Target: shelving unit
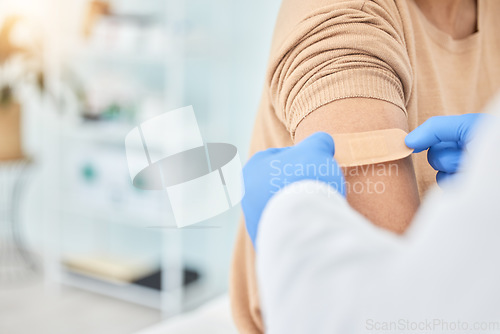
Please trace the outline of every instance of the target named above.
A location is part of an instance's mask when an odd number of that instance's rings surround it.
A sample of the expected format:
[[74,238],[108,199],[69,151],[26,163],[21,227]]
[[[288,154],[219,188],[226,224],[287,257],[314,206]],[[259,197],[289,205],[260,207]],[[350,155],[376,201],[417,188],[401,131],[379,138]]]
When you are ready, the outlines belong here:
[[[45,267],[49,286],[65,284],[160,309],[166,317],[197,306],[223,291],[218,274],[211,273],[211,260],[206,261],[209,249],[217,249],[218,230],[213,228],[202,237],[196,230],[184,230],[151,228],[172,220],[172,215],[161,194],[141,191],[132,187],[128,174],[124,151],[124,137],[133,126],[151,115],[141,115],[135,112],[135,118],[130,120],[83,120],[79,103],[74,103],[66,110],[56,110],[51,102],[47,102],[47,116],[44,121],[44,181],[48,195],[43,204],[43,218],[50,243],[45,251]],[[69,19],[60,18],[52,24],[50,52],[47,56],[46,71],[55,88],[55,95],[63,100],[68,90],[64,81],[64,66],[70,66],[90,77],[103,71],[115,72],[138,81],[144,79],[144,73],[151,73],[152,81],[144,84],[145,92],[161,98],[161,112],[184,106],[194,93],[186,94],[185,87],[193,82],[193,69],[185,63],[191,59],[203,65],[203,56],[195,53],[204,47],[203,40],[204,30],[211,28],[203,25],[190,27],[194,34],[186,33],[187,13],[191,1],[169,1],[148,0],[159,6],[155,13],[155,23],[162,27],[163,40],[167,45],[162,54],[148,55],[144,53],[101,49],[87,45],[81,40],[76,39],[65,26]],[[75,254],[97,253],[119,253],[126,257],[134,256],[143,257],[156,264],[161,272],[161,291],[131,283],[119,284],[74,272],[63,264],[64,259]],[[73,6],[62,0],[48,0],[48,11],[75,13]],[[200,277],[186,287],[183,283],[185,266],[198,270]],[[234,221],[238,213],[232,212],[209,221],[206,225],[218,225],[229,220]],[[203,113],[212,109],[212,101],[206,100]],[[204,119],[202,114],[198,121],[203,129]],[[117,5],[128,0],[111,1]],[[193,243],[202,250],[193,251]]]

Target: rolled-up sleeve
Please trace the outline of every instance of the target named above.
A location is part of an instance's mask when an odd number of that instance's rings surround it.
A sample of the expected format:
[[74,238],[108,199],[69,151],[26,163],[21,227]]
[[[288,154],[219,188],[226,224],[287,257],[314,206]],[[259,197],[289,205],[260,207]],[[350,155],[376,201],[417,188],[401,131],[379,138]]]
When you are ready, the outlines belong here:
[[[296,129],[301,120],[319,107],[339,99],[358,97],[380,99],[394,104],[406,113],[406,104],[411,93],[412,71],[404,37],[404,31],[395,1],[333,1],[315,0],[305,5],[298,0],[291,0],[283,3],[275,34],[273,43],[267,80],[271,102],[279,119],[286,127],[293,138]],[[285,16],[290,22],[280,22]]]

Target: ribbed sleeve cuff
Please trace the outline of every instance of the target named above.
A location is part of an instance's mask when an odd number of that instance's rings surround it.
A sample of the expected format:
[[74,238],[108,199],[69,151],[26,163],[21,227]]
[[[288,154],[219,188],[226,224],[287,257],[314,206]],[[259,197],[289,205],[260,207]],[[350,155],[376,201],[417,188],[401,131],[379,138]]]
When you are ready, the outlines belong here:
[[313,111],[324,105],[339,99],[360,97],[361,98],[372,98],[386,101],[392,103],[400,108],[406,115],[405,101],[403,92],[401,88],[401,84],[397,78],[386,71],[374,68],[373,69],[361,68],[359,69],[350,69],[328,75],[315,81],[310,85],[301,90],[295,99],[291,107],[290,114],[290,122],[287,126],[293,140],[296,129],[299,123]]

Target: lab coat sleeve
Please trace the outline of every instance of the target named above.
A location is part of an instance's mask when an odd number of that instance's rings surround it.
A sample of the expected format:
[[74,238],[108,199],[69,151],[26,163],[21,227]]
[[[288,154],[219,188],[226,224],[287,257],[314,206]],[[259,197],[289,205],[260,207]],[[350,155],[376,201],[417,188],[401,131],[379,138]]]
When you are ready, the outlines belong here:
[[257,237],[257,258],[256,263],[260,294],[267,333],[346,333],[352,321],[352,310],[358,308],[363,292],[360,286],[369,289],[369,276],[372,271],[381,270],[388,255],[400,246],[397,237],[374,226],[363,217],[350,208],[346,200],[328,185],[317,181],[302,181],[287,186],[272,198],[263,213]]

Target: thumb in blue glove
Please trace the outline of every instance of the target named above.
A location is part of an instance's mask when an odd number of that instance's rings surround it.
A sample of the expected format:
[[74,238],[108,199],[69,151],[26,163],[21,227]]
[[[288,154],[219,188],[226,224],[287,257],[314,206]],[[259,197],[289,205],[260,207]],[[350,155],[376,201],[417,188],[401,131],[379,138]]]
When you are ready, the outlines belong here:
[[467,145],[473,137],[473,131],[478,121],[482,118],[484,114],[467,114],[455,116],[437,116],[429,119],[406,136],[405,141],[407,146],[414,149],[414,154],[428,149],[427,157],[429,163],[437,172],[436,179],[439,184],[450,176],[456,173],[459,169],[464,151]]
[[317,132],[294,146],[283,148],[273,148],[256,153],[243,168],[243,176],[245,187],[245,194],[242,200],[242,208],[248,233],[254,245],[261,215],[266,205],[273,195],[288,184],[299,181],[309,179],[325,182],[345,196],[344,179],[341,170],[333,158],[334,152],[334,143],[332,138],[329,134],[322,132]]

